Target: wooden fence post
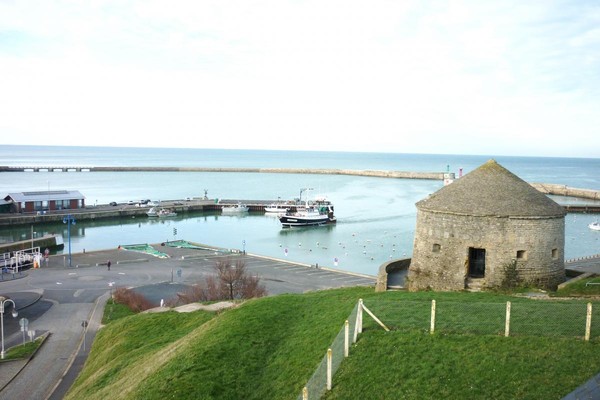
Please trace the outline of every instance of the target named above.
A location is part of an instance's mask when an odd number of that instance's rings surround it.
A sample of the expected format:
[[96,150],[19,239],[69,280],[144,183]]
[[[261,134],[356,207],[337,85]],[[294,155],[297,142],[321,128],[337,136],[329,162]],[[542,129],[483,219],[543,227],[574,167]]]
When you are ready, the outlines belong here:
[[359,299],[357,310],[357,315],[356,315],[354,331],[353,339],[353,343],[356,343],[358,338],[358,333],[363,331],[362,330],[362,323],[361,319],[362,311],[362,299]]
[[331,390],[332,388],[332,350],[330,347],[327,351],[327,390]]
[[591,329],[592,309],[592,303],[588,303],[587,306],[586,325],[585,337],[585,341],[589,341],[590,339]]
[[349,356],[349,322],[350,321],[346,320],[344,326],[345,341],[344,350],[344,356],[347,357]]
[[308,388],[306,387],[304,387],[302,391],[302,399],[304,400],[308,400]]
[[509,301],[507,301],[506,308],[505,327],[505,337],[508,337],[510,334],[510,329],[511,309],[511,302]]
[[435,326],[436,308],[436,301],[432,299],[431,312],[430,330],[430,334],[433,334],[435,330]]
[[360,321],[358,326],[359,328],[358,333],[362,333],[363,327],[363,299],[359,299],[359,305],[358,314],[357,316],[359,320]]

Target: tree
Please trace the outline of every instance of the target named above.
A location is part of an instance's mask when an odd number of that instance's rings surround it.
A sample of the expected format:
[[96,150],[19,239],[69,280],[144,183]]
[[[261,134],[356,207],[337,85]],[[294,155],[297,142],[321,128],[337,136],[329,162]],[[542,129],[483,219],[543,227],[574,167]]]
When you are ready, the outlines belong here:
[[183,293],[179,293],[176,303],[189,303],[197,301],[206,301],[227,300],[246,299],[265,296],[267,293],[266,288],[260,282],[260,277],[248,275],[244,261],[239,260],[234,264],[228,259],[219,261],[214,266],[215,275],[207,277],[204,282],[200,282],[192,286]]

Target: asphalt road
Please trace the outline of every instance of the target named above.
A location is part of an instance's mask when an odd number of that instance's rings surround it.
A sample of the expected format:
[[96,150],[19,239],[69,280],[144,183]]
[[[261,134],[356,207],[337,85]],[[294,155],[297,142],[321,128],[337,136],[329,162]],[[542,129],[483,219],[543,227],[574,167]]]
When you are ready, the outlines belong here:
[[[19,279],[0,281],[0,296],[7,295],[14,299],[19,313],[17,319],[5,313],[5,348],[22,342],[19,320],[26,317],[29,321],[29,328],[39,334],[47,332],[51,334],[35,357],[18,373],[18,364],[0,366],[0,399],[59,399],[63,397],[82,367],[96,332],[99,327],[104,305],[112,289],[119,287],[135,288],[158,305],[161,299],[167,300],[173,297],[187,285],[194,284],[213,274],[214,265],[219,261],[228,259],[232,262],[240,261],[245,263],[248,273],[259,277],[270,295],[285,293],[299,293],[330,288],[375,284],[375,277],[354,274],[320,268],[252,255],[223,253],[217,249],[205,250],[173,248],[154,244],[154,248],[168,254],[169,258],[161,259],[142,253],[119,249],[73,254],[70,268],[63,255],[51,257],[47,265],[43,263],[41,269],[29,270]],[[85,351],[83,347],[83,321],[88,321]],[[109,259],[111,264],[110,272],[106,264]]]

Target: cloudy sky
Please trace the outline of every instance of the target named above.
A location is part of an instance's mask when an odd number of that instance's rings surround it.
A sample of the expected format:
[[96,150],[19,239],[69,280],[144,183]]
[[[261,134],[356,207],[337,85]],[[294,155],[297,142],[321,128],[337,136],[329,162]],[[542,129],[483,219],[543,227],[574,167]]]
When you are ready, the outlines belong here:
[[0,144],[85,145],[320,150],[471,154],[600,157],[600,4],[597,0],[409,1],[247,0],[155,1],[34,1],[0,0]]

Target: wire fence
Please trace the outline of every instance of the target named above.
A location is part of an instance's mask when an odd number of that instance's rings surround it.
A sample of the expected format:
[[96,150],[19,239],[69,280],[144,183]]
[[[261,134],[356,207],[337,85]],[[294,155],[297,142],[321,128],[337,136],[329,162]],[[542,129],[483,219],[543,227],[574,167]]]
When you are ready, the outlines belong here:
[[366,324],[377,324],[386,329],[457,334],[554,337],[568,337],[587,340],[600,338],[600,302],[524,300],[504,303],[484,302],[466,302],[446,301],[438,303],[434,300],[405,301],[381,299],[368,301],[368,306],[359,300],[313,374],[298,397],[298,400],[320,399],[327,390],[331,390],[332,378],[348,353],[350,343],[355,343],[363,328],[363,310],[371,317]]
[[378,299],[378,300],[366,303],[373,313],[392,329],[463,334],[519,336],[568,337],[588,339],[600,337],[600,302],[526,300],[506,303],[464,302],[404,301]]
[[319,399],[328,389],[331,389],[331,379],[341,364],[347,354],[349,344],[356,341],[358,325],[357,323],[358,311],[361,303],[359,301],[355,306],[348,318],[336,336],[316,370],[308,381],[304,388],[302,393],[298,396],[298,400]]

